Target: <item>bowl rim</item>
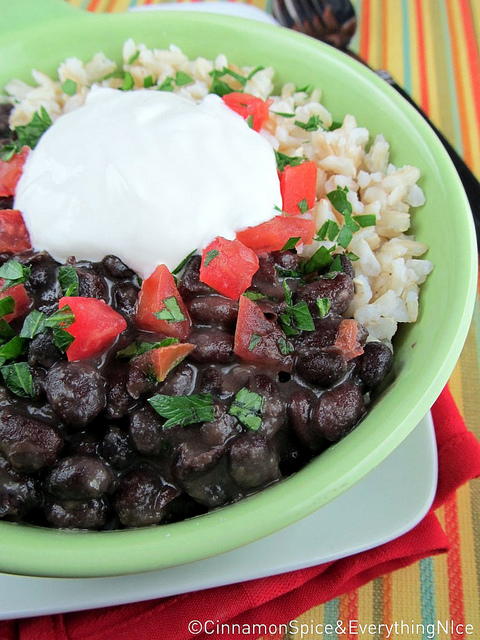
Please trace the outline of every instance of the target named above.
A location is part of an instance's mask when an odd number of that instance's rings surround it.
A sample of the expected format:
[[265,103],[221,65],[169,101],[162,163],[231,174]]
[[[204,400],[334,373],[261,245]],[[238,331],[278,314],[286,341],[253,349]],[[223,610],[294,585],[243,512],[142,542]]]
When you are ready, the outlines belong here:
[[[459,178],[444,148],[430,127],[409,103],[370,70],[341,52],[301,34],[274,26],[236,17],[208,14],[169,11],[152,14],[138,13],[88,16],[87,20],[108,20],[112,29],[123,20],[130,20],[134,31],[135,21],[148,20],[154,25],[193,21],[196,28],[207,27],[235,31],[247,29],[252,37],[269,37],[275,43],[288,43],[307,52],[317,47],[318,54],[334,60],[339,67],[351,72],[382,94],[391,107],[406,116],[434,153],[440,171],[458,205],[458,212],[466,239],[466,261],[469,271],[462,286],[462,305],[456,316],[457,324],[453,338],[443,351],[443,362],[432,379],[420,386],[422,394],[403,409],[403,417],[385,438],[356,458],[354,465],[347,465],[340,460],[341,442],[333,446],[294,475],[241,501],[192,519],[176,523],[139,529],[93,532],[63,531],[0,521],[0,570],[10,573],[40,576],[65,577],[97,577],[133,573],[186,563],[228,551],[270,534],[306,516],[351,486],[385,458],[408,434],[426,413],[441,391],[454,367],[466,337],[472,315],[476,289],[477,259],[474,228],[468,201]],[[27,38],[29,33],[49,28],[49,23],[26,27],[11,36]],[[326,470],[333,460],[341,471],[333,477]],[[62,18],[62,25],[70,22],[74,14],[70,13]],[[303,488],[321,486],[321,491],[305,492]],[[288,505],[288,509],[278,509],[281,503]],[[353,431],[349,438],[357,437]]]

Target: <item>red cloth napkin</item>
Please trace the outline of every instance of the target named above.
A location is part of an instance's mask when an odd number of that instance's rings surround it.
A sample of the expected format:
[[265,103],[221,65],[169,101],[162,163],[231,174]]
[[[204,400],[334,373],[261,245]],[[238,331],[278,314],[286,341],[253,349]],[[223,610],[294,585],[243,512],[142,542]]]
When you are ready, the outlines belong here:
[[480,445],[472,433],[468,432],[449,391],[445,388],[432,409],[437,439],[439,463],[439,479],[436,497],[431,511],[413,530],[391,542],[366,552],[337,561],[285,574],[168,598],[84,612],[40,617],[0,624],[0,640],[165,640],[187,640],[191,638],[202,640],[212,638],[252,640],[257,634],[222,634],[215,632],[195,634],[188,630],[188,624],[191,620],[237,623],[244,625],[285,623],[312,607],[362,585],[376,577],[406,566],[423,558],[449,551],[449,542],[433,511],[454,494],[456,489],[469,480],[480,475]]

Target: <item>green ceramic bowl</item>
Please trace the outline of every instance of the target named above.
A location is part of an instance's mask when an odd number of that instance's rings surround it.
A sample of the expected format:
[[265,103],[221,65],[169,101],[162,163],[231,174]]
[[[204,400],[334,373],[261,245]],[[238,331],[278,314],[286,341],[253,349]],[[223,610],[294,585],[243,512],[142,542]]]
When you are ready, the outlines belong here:
[[474,302],[476,278],[476,247],[470,210],[460,181],[443,147],[422,118],[382,80],[347,56],[312,39],[284,29],[240,19],[201,14],[167,12],[105,15],[84,14],[58,0],[0,0],[0,87],[13,76],[28,80],[31,67],[53,74],[59,62],[72,55],[84,58],[99,50],[118,59],[122,42],[129,37],[157,48],[176,43],[189,55],[212,57],[221,52],[240,65],[272,65],[278,72],[277,82],[311,83],[323,88],[325,102],[337,121],[350,111],[374,134],[383,132],[391,142],[393,162],[413,164],[421,168],[428,203],[414,214],[414,233],[431,247],[428,256],[435,264],[435,270],[422,288],[420,321],[403,329],[396,338],[395,381],[357,429],[292,477],[237,504],[188,521],[138,530],[91,533],[65,532],[0,522],[0,571],[40,576],[81,577],[114,575],[145,571],[185,563],[227,551],[272,533],[310,514],[361,479],[396,448],[431,407],[452,371],[466,337]]

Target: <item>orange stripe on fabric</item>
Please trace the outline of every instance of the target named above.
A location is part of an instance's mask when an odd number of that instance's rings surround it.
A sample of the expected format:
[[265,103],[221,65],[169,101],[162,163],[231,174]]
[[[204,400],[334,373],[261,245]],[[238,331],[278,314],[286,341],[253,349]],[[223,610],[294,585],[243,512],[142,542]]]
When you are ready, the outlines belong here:
[[[393,597],[392,595],[393,591],[392,587],[393,583],[392,574],[388,574],[382,577],[383,585],[383,618],[382,622],[386,625],[385,629],[388,629],[392,623],[393,605]],[[382,636],[383,640],[388,640],[388,632],[389,631],[385,630]]]
[[425,46],[425,36],[423,18],[423,13],[421,0],[415,0],[415,10],[416,24],[418,43],[418,59],[419,69],[420,91],[420,100],[422,108],[428,113],[429,109],[429,97],[427,73],[426,55]]
[[369,54],[370,25],[370,0],[363,0],[362,7],[362,12],[360,24],[360,33],[359,54],[364,60],[368,60]]
[[101,0],[91,0],[87,7],[88,10],[91,11],[96,11],[98,8],[101,2]]
[[480,55],[473,22],[473,17],[468,0],[460,0],[460,6],[465,37],[467,51],[470,68],[473,87],[473,94],[477,118],[480,124]]
[[358,635],[349,633],[348,630],[350,627],[349,621],[354,620],[358,620],[358,590],[353,590],[340,597],[339,612],[339,618],[347,629],[347,633],[344,635],[345,640],[358,640]]
[[[465,615],[463,585],[463,581],[461,563],[460,540],[457,501],[455,495],[445,503],[445,529],[451,545],[451,548],[447,556],[449,598],[450,616],[456,626],[465,624]],[[465,634],[454,631],[451,636],[451,640],[461,640]]]
[[459,44],[456,36],[454,15],[453,14],[453,2],[449,1],[445,3],[447,11],[448,22],[451,35],[451,43],[454,71],[454,76],[457,89],[459,116],[462,134],[462,139],[464,151],[464,158],[467,164],[471,163],[472,155],[471,151],[470,134],[468,126],[468,120],[465,93],[465,86],[460,57]]

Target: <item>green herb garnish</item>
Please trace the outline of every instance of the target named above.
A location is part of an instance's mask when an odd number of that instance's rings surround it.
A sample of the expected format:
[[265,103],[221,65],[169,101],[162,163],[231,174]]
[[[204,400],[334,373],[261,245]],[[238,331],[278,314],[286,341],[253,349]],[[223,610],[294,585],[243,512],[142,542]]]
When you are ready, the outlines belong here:
[[185,317],[180,308],[177,299],[173,296],[163,300],[165,308],[158,312],[155,312],[154,315],[157,319],[165,320],[171,323],[176,322],[181,322],[185,320]]
[[116,353],[116,357],[128,359],[141,355],[151,350],[179,343],[179,340],[175,338],[166,338],[157,342],[134,342]]
[[123,80],[122,84],[120,88],[123,91],[129,91],[133,89],[134,87],[134,79],[131,73],[127,71],[124,74]]
[[221,70],[212,70],[209,74],[212,78],[212,82],[209,91],[211,93],[213,93],[221,97],[235,91],[225,82],[221,79],[225,74],[223,69]]
[[66,79],[61,86],[63,92],[68,95],[71,96],[75,95],[77,91],[77,83],[71,79]]
[[33,116],[31,121],[26,125],[17,126],[14,130],[18,139],[18,145],[20,148],[25,145],[33,149],[36,145],[43,134],[51,125],[52,121],[46,109],[42,106]]
[[346,225],[341,228],[341,229],[338,235],[337,241],[338,245],[342,246],[343,248],[347,248],[351,241],[353,236],[353,233],[351,229]]
[[194,249],[179,263],[171,273],[176,276],[179,272],[180,273],[192,256],[196,254],[196,249]]
[[244,296],[253,301],[261,300],[266,298],[267,297],[263,294],[258,292],[251,291],[247,291],[243,293]]
[[171,396],[158,394],[147,400],[153,409],[162,417],[167,419],[163,426],[164,429],[170,428],[174,426],[183,426],[203,422],[209,422],[215,419],[215,408],[213,402],[213,398],[211,394],[205,393],[186,396]]
[[302,87],[296,87],[295,91],[298,92],[310,93],[312,90],[313,89],[312,85],[308,84]]
[[74,336],[72,336],[69,332],[64,329],[60,328],[54,328],[52,332],[52,337],[54,345],[61,351],[65,352],[74,340]]
[[138,59],[140,55],[140,51],[138,49],[128,60],[128,64],[131,65]]
[[1,318],[14,312],[15,306],[15,299],[11,296],[6,296],[0,300],[0,318]]
[[301,213],[306,213],[308,210],[308,203],[306,199],[302,199],[301,201],[297,203],[298,209],[299,209]]
[[295,113],[291,113],[281,112],[272,111],[273,114],[286,118],[291,118],[295,117],[296,114]]
[[15,359],[19,357],[24,351],[25,342],[20,336],[16,336],[1,346],[0,347],[0,364],[2,365],[8,360]]
[[343,123],[341,122],[335,121],[334,120],[329,128],[329,131],[333,131],[339,128],[341,128]]
[[264,397],[256,393],[250,391],[244,387],[238,391],[233,400],[228,413],[236,417],[240,423],[250,430],[258,431],[262,425],[262,414],[264,403]]
[[254,120],[253,115],[249,115],[246,119],[246,122],[249,127],[253,129],[254,125]]
[[319,115],[313,115],[309,117],[308,122],[304,122],[296,120],[294,123],[297,126],[309,132],[313,132],[318,130],[322,125]]
[[191,76],[186,73],[182,71],[177,71],[175,77],[175,82],[178,87],[179,87],[191,84],[195,81],[194,80]]
[[282,248],[281,251],[293,250],[301,239],[300,237],[291,237],[285,244]]
[[33,339],[35,336],[49,328],[55,329],[59,328],[64,329],[72,324],[75,318],[69,306],[64,306],[59,310],[48,316],[37,310],[31,311],[26,317],[19,335],[23,338]]
[[3,146],[0,150],[0,160],[5,162],[9,162],[13,157],[16,153],[20,151],[20,147],[15,144],[9,144]]
[[326,249],[325,247],[321,246],[309,259],[304,265],[304,272],[308,274],[314,272],[319,271],[329,266],[332,262],[331,250]]
[[23,265],[19,262],[15,260],[9,260],[0,267],[0,278],[4,280],[1,290],[2,291],[23,283],[27,280],[31,272],[31,268]]
[[168,91],[172,92],[174,89],[174,78],[170,76],[168,76],[158,87],[157,89],[161,91]]
[[319,311],[319,314],[321,318],[325,317],[329,312],[331,307],[331,302],[329,298],[323,297],[319,297],[316,301],[317,306]]
[[5,383],[9,390],[20,397],[34,397],[35,393],[33,381],[29,366],[27,362],[20,362],[2,366],[0,369],[2,375]]
[[352,252],[348,252],[345,254],[348,259],[353,262],[359,260],[359,256]]
[[288,283],[284,280],[283,285],[285,293],[286,310],[279,317],[284,333],[288,336],[298,335],[302,331],[313,331],[315,328],[314,323],[306,301],[300,301],[293,305],[293,295]]
[[260,65],[259,65],[253,69],[248,75],[246,79],[249,80],[260,71],[264,70],[265,68],[264,66]]
[[338,186],[335,190],[330,192],[326,194],[331,203],[337,211],[344,216],[352,215],[352,206],[347,197],[349,191],[348,187],[342,187]]
[[362,214],[364,215],[359,215],[353,216],[353,220],[361,227],[364,227],[375,226],[376,222],[376,215],[372,214]]
[[[5,339],[13,337],[15,335],[15,331],[12,328],[8,322],[6,322],[3,318],[1,319],[0,320],[0,342],[4,342],[6,340]],[[0,300],[0,304],[1,306],[1,302]]]
[[278,347],[281,354],[284,355],[288,355],[294,351],[294,348],[292,344],[283,337],[280,337],[277,342]]
[[261,336],[256,334],[252,334],[249,342],[248,349],[249,351],[253,351],[256,347],[262,340]]
[[209,251],[208,251],[205,257],[204,264],[205,267],[209,265],[220,253],[217,249],[213,249]]
[[286,166],[298,166],[304,162],[304,158],[302,157],[289,156],[280,152],[275,151],[276,163],[277,161],[277,167],[279,171],[283,171]]
[[149,75],[144,78],[143,83],[144,88],[150,88],[154,85],[154,81],[152,76],[150,75]]
[[63,295],[68,297],[71,296],[78,296],[79,290],[79,279],[78,274],[76,270],[73,266],[65,265],[67,266],[61,266],[58,271],[58,279]]

